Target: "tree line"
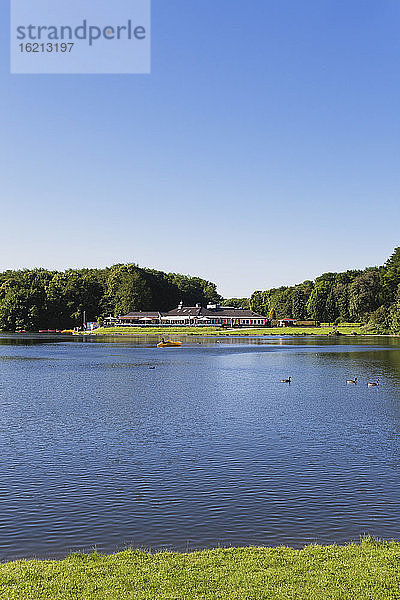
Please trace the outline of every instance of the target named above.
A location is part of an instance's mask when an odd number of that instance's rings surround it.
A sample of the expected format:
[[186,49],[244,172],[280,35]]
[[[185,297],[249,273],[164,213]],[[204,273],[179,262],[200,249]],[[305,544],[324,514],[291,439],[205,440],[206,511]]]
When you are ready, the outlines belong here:
[[220,302],[222,299],[216,290],[216,285],[201,278],[143,268],[135,264],[118,264],[104,269],[70,269],[62,272],[39,269],[10,270],[0,273],[0,330],[9,331],[23,330],[32,331],[40,329],[67,329],[82,325],[85,311],[87,321],[97,321],[108,315],[116,316],[137,310],[157,310],[166,311],[177,306],[181,299],[187,306],[197,303]]
[[400,332],[400,247],[398,247],[382,267],[369,267],[363,270],[350,270],[338,273],[332,272],[322,274],[313,281],[309,280],[293,286],[284,286],[262,291],[255,291],[250,298],[251,309],[271,319],[292,318],[299,320],[313,320],[332,323],[357,322],[367,323],[367,330],[378,333],[392,332],[396,333]]
[[82,324],[85,311],[87,321],[101,320],[108,315],[118,316],[136,310],[169,310],[182,301],[187,305],[214,303],[251,309],[271,319],[288,318],[326,322],[362,322],[367,324],[366,329],[378,333],[400,333],[400,246],[393,253],[383,266],[336,273],[325,273],[314,280],[307,280],[300,284],[253,292],[250,299],[242,298],[223,299],[217,292],[215,283],[200,278],[143,268],[135,264],[118,264],[102,269],[70,269],[62,272],[43,269],[10,270],[0,273],[0,329],[4,331],[72,328]]

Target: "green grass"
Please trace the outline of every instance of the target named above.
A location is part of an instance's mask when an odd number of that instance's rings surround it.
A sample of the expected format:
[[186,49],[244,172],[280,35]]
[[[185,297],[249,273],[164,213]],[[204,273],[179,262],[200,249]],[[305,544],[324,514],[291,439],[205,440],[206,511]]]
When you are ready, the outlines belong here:
[[[344,322],[339,324],[342,327],[362,327],[363,325],[363,323],[346,323]],[[331,323],[320,323],[321,326],[324,327],[328,326],[329,327],[333,327],[333,324]]]
[[359,545],[337,546],[322,546],[312,545],[300,550],[288,548],[242,548],[220,549],[183,554],[165,552],[154,554],[131,550],[110,556],[74,554],[62,561],[20,561],[0,565],[0,599],[6,600],[249,600],[400,600],[400,543],[376,541],[368,538]]
[[219,327],[179,327],[157,327],[148,326],[144,327],[117,327],[99,328],[94,331],[93,334],[98,335],[113,335],[117,334],[130,335],[158,335],[165,338],[171,335],[218,335],[224,332],[225,330]]
[[[92,332],[96,335],[113,335],[117,334],[130,335],[156,335],[166,337],[173,335],[196,335],[200,336],[209,335],[228,336],[279,335],[327,335],[335,329],[334,327],[302,327],[268,328],[250,328],[226,329],[218,327],[160,327],[160,328],[148,326],[149,327],[120,327],[100,328]],[[359,325],[338,326],[338,332],[345,334],[350,334],[354,331],[360,335],[363,331]]]

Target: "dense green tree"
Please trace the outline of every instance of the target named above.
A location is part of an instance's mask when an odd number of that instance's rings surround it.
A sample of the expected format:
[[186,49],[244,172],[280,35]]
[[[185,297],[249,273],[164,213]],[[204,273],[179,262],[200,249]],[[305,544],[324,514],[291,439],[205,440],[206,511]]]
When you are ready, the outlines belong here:
[[327,302],[331,289],[331,285],[329,281],[322,278],[318,278],[310,295],[307,305],[307,311],[312,319],[322,322],[328,321],[330,316],[327,310]]
[[336,298],[335,291],[333,287],[331,287],[326,300],[325,315],[326,321],[330,323],[334,322],[338,318],[339,312]]
[[400,281],[400,247],[397,247],[385,264],[381,272],[382,286],[382,301],[386,306],[395,301],[398,288]]
[[9,272],[9,277],[3,281],[0,287],[0,329],[10,330],[21,329],[36,329],[47,313],[46,285],[51,277],[50,273],[42,269],[36,269],[31,271],[27,270],[13,272]]
[[306,306],[307,302],[305,292],[302,286],[296,286],[293,292],[292,299],[292,312],[293,318],[299,320],[303,320],[306,318],[307,310]]
[[283,318],[292,318],[293,294],[293,288],[283,286],[276,289],[271,290],[269,296],[269,311],[272,307],[275,311],[276,315],[278,319]]
[[126,314],[132,311],[139,310],[150,310],[152,307],[152,297],[151,292],[144,276],[139,267],[133,263],[129,265],[116,265],[110,269],[106,282],[107,292],[106,296],[108,305],[112,306],[114,315]]
[[356,321],[367,319],[371,313],[378,308],[380,285],[380,278],[378,269],[367,269],[354,280],[350,287],[349,300],[349,309],[351,317]]
[[248,298],[228,298],[230,299],[225,299],[221,301],[221,306],[230,306],[236,308],[250,309],[250,302]]
[[310,318],[320,321],[338,322],[349,321],[369,321],[370,330],[400,333],[400,246],[383,266],[339,273],[324,273],[313,282],[308,280],[300,284],[254,292],[249,300],[245,298],[222,299],[212,282],[196,277],[141,268],[136,264],[118,265],[102,269],[71,269],[61,272],[38,269],[0,272],[0,329],[6,330],[73,327],[82,324],[84,312],[88,321],[110,314],[115,316],[135,310],[169,310],[182,301],[187,305],[214,303],[247,307],[262,315],[276,318],[293,317],[300,320]]
[[46,288],[48,306],[46,324],[52,328],[73,327],[82,325],[85,313],[86,317],[86,321],[93,321],[102,311],[102,304],[105,293],[105,287],[103,274],[101,270],[92,270],[88,269],[76,270],[71,269],[61,273],[55,273]]
[[[388,319],[389,323],[389,327],[384,328],[387,330],[388,329],[392,332],[390,333],[400,334],[400,301],[398,301],[392,305],[390,311],[389,317]],[[378,333],[383,333],[386,331],[378,331]],[[389,309],[384,309],[387,310]]]
[[378,309],[371,313],[368,325],[368,329],[374,333],[385,333],[392,329],[394,322],[395,316],[393,311],[382,305]]
[[[370,330],[400,332],[398,321],[400,321],[400,247],[397,247],[384,266],[378,267],[369,267],[364,270],[349,270],[339,273],[325,273],[315,279],[315,282],[308,280],[300,284],[293,286],[254,292],[250,300],[251,307],[266,316],[273,307],[278,318],[292,316],[299,320],[310,318],[323,322],[366,322],[370,319]],[[289,308],[289,297],[292,304]]]
[[82,325],[85,314],[87,321],[92,321],[110,314],[117,316],[135,310],[158,310],[165,311],[177,306],[178,302],[182,300],[185,304],[220,302],[221,298],[214,283],[200,278],[140,268],[136,264],[120,265],[102,269],[70,269],[63,272],[49,271],[41,269],[0,272],[0,329],[7,330],[25,329],[27,330],[68,328]]
[[261,291],[255,291],[251,296],[249,301],[251,310],[252,310],[257,313],[265,316],[269,313],[265,311],[264,298],[264,293]]
[[335,297],[337,314],[340,322],[348,322],[350,318],[349,305],[349,285],[340,281],[334,285],[333,292]]

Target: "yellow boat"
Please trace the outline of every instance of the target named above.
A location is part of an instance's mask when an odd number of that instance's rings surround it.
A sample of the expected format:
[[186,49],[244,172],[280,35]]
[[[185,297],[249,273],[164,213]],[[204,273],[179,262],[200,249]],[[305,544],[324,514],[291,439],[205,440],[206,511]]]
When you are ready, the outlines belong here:
[[162,341],[158,344],[157,345],[158,348],[171,347],[180,347],[182,344],[183,343],[179,341],[165,340],[166,341]]

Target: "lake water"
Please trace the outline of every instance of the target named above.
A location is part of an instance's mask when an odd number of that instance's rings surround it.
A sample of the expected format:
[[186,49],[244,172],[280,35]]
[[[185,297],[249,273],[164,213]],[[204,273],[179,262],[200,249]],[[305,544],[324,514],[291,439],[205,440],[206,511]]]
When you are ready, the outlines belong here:
[[[290,545],[298,547],[314,541],[323,543],[357,541],[365,534],[400,539],[400,340],[392,338],[242,338],[226,339],[184,338],[183,348],[156,349],[154,339],[84,339],[1,335],[0,344],[0,559],[61,556],[71,551],[96,549],[108,553],[128,546],[185,550],[222,545]],[[380,389],[366,387],[380,376]],[[358,376],[358,385],[346,385],[346,379]],[[291,375],[291,386],[279,381]]]

